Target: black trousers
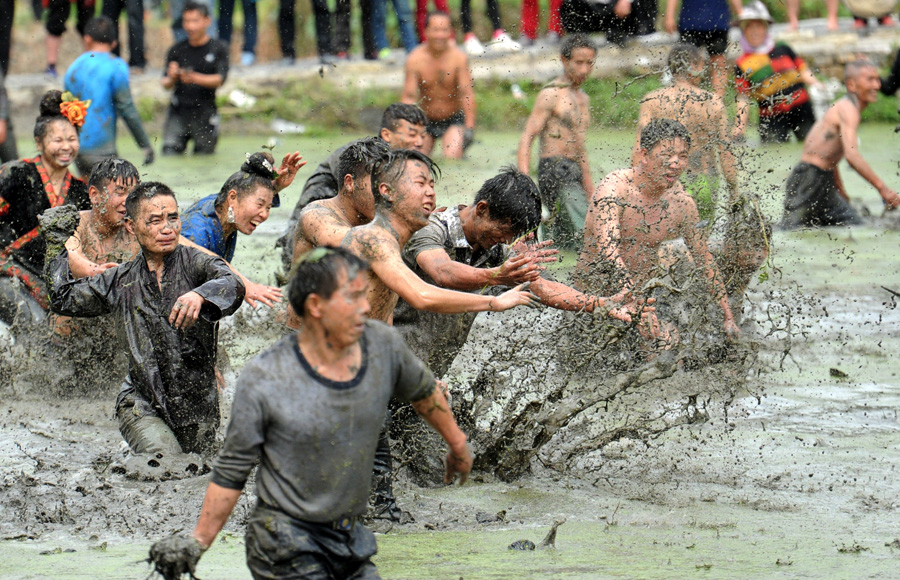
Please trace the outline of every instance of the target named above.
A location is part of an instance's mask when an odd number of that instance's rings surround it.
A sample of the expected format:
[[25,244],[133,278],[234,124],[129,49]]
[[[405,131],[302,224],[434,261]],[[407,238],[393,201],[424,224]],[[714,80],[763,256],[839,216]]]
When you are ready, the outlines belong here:
[[[128,20],[128,42],[129,54],[128,63],[130,67],[145,68],[147,64],[145,53],[143,17],[144,13],[142,0],[103,0],[102,14],[110,18],[118,29],[119,17],[122,11],[126,12]],[[120,55],[122,43],[120,40],[114,51],[115,55]]]
[[14,16],[15,4],[15,0],[0,0],[0,68],[4,74],[8,74],[10,69],[10,55],[12,35],[12,27]]
[[607,3],[597,2],[590,2],[586,0],[564,0],[560,10],[560,17],[563,28],[568,33],[591,33],[602,32],[607,35],[607,40],[620,45],[624,44],[629,36],[644,35],[654,32],[655,22],[657,17],[658,7],[654,0],[634,0],[631,13],[624,19],[618,18],[614,12],[615,1],[611,0]]

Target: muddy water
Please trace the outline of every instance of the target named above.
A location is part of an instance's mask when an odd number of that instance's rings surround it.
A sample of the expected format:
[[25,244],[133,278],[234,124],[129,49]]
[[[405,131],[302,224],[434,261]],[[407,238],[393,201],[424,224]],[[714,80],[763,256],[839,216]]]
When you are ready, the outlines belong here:
[[[900,551],[900,525],[896,466],[900,461],[898,364],[900,311],[881,285],[900,291],[897,230],[888,219],[875,227],[775,234],[775,257],[768,281],[753,284],[747,316],[763,329],[766,321],[786,318],[780,303],[791,303],[797,330],[786,358],[783,335],[769,342],[748,384],[750,393],[707,423],[672,429],[651,442],[620,440],[602,450],[606,463],[591,476],[578,479],[543,470],[512,484],[477,480],[462,488],[401,487],[401,503],[417,516],[416,523],[380,536],[379,567],[386,578],[634,577],[639,578],[824,578],[895,577]],[[180,478],[191,461],[152,468],[120,463],[122,459],[110,398],[58,400],[12,398],[4,390],[0,430],[0,578],[145,578],[150,570],[143,562],[150,539],[193,527],[206,479],[199,477]],[[231,533],[205,556],[197,573],[202,578],[247,578],[240,530],[249,506],[245,496],[226,530]],[[475,159],[463,177],[455,164],[446,164],[440,203],[462,202],[484,177],[514,151],[516,135],[496,135],[496,160]],[[756,189],[774,188],[786,176],[799,148],[787,145],[748,159]],[[269,246],[286,214],[284,208],[258,234],[240,241],[236,264],[264,276],[274,265],[274,251],[263,251],[264,267],[253,258]],[[871,146],[889,127],[866,127],[862,133],[863,151],[889,180],[896,173],[894,134]],[[625,163],[629,136],[612,134],[596,145],[596,174]],[[559,529],[555,550],[512,552],[505,548],[513,541],[526,538],[538,543],[559,515],[569,520]],[[875,208],[878,196],[847,172],[848,187],[861,202]],[[197,163],[194,176],[196,197],[216,188],[215,180]],[[146,178],[175,178],[177,168],[165,159]],[[479,525],[479,519],[505,511],[503,521]],[[775,214],[781,200],[772,194],[766,206]],[[241,143],[229,142],[225,151],[242,152]]]

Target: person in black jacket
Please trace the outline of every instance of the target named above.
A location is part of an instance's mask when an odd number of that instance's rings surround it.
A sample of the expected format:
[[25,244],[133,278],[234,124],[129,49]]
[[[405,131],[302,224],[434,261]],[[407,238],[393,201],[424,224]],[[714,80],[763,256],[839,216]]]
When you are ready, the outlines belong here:
[[60,315],[88,317],[112,313],[116,318],[117,331],[129,352],[129,373],[117,398],[116,409],[121,433],[135,453],[155,453],[206,452],[210,450],[219,422],[218,396],[215,372],[218,320],[236,311],[244,298],[245,286],[221,258],[178,244],[181,226],[176,199],[170,188],[158,182],[146,182],[135,187],[126,200],[126,227],[137,239],[142,251],[135,259],[92,277],[73,280],[69,271],[67,251],[54,258],[51,269],[51,310]]

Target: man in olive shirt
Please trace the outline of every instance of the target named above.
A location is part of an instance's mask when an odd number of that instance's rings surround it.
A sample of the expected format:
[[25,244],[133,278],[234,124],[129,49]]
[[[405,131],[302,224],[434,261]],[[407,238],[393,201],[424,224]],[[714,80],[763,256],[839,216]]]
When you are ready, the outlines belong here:
[[255,577],[280,578],[293,577],[380,578],[370,558],[377,550],[374,536],[357,519],[365,513],[376,444],[391,396],[411,401],[417,412],[444,437],[450,448],[445,479],[450,484],[458,473],[463,483],[472,465],[472,455],[430,371],[411,354],[395,331],[383,323],[367,320],[370,309],[367,296],[368,264],[344,249],[324,247],[313,250],[299,262],[289,288],[289,299],[294,309],[304,317],[299,333],[285,338],[247,364],[239,380],[225,446],[215,462],[200,517],[191,539],[175,537],[156,543],[150,557],[170,574],[193,573],[200,555],[211,544],[229,516],[258,458],[257,505],[249,520],[246,539],[248,565]]

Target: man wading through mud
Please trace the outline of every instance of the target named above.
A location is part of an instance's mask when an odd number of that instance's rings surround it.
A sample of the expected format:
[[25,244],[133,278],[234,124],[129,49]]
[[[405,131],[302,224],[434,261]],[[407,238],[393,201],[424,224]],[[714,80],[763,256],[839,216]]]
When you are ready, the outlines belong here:
[[66,251],[59,255],[52,264],[51,310],[57,314],[87,317],[115,313],[118,333],[129,347],[129,373],[115,404],[120,431],[133,452],[173,454],[183,452],[207,452],[212,445],[219,420],[218,399],[215,375],[217,320],[237,310],[244,296],[244,286],[222,259],[179,244],[180,222],[177,203],[173,191],[162,183],[148,182],[136,186],[125,201],[125,227],[136,239],[142,252],[135,259],[92,277],[72,280]]
[[655,276],[660,259],[659,250],[663,242],[683,238],[696,266],[702,269],[708,279],[711,294],[722,308],[726,335],[733,338],[741,335],[731,311],[721,275],[709,250],[703,233],[697,226],[699,219],[696,203],[685,191],[678,179],[688,164],[691,137],[684,125],[669,119],[656,119],[647,124],[641,132],[639,160],[633,168],[614,171],[603,180],[592,197],[586,222],[584,249],[579,256],[575,274],[578,286],[582,291],[603,293],[607,290],[618,291],[622,286],[626,290],[640,291],[645,282]]
[[[391,150],[374,164],[371,173],[372,188],[375,195],[375,218],[371,223],[352,228],[347,234],[341,245],[370,263],[368,294],[372,318],[389,324],[393,323],[393,313],[399,296],[416,309],[446,314],[487,311],[503,311],[521,305],[537,305],[537,298],[519,286],[498,296],[486,296],[446,290],[427,283],[417,276],[403,261],[401,250],[415,232],[427,225],[430,214],[435,209],[434,164],[425,154],[409,150]],[[379,449],[379,465],[385,469],[376,475],[375,490],[375,516],[402,522],[408,520],[394,502],[391,486],[390,452],[386,427]]]
[[838,170],[838,163],[845,157],[850,165],[879,192],[887,211],[900,207],[900,196],[883,182],[859,153],[857,131],[863,110],[877,100],[881,83],[878,71],[869,60],[857,60],[846,65],[844,78],[847,94],[831,106],[827,113],[812,127],[805,141],[800,163],[795,166],[787,181],[782,225],[786,228],[810,226],[853,225],[862,223],[860,216],[849,204],[849,199]]
[[672,47],[668,60],[668,66],[674,81],[672,85],[646,94],[641,103],[632,161],[635,166],[639,163],[641,148],[640,140],[643,128],[653,119],[666,118],[678,121],[686,127],[694,144],[690,151],[684,183],[686,189],[696,202],[701,220],[713,219],[719,187],[719,164],[727,185],[730,203],[736,200],[738,180],[735,160],[728,148],[730,141],[728,116],[722,98],[699,87],[707,73],[709,58],[704,49],[691,44],[683,43]]
[[233,509],[252,469],[259,462],[256,480],[258,501],[248,521],[246,536],[247,565],[255,578],[293,578],[374,579],[381,578],[370,559],[377,551],[375,536],[358,522],[366,507],[375,449],[391,396],[411,402],[414,408],[449,444],[444,482],[451,483],[458,473],[463,484],[474,459],[431,372],[415,358],[395,331],[382,323],[368,320],[368,264],[343,248],[316,248],[300,260],[289,284],[288,298],[295,311],[302,314],[302,327],[247,363],[240,375],[224,447],[215,461],[199,520],[191,537],[174,536],[154,544],[150,553],[158,571],[168,580],[179,579],[183,573],[194,573],[199,558],[215,539]]
[[529,175],[531,149],[534,139],[540,135],[540,159],[538,167],[538,183],[544,208],[551,214],[548,226],[548,237],[554,239],[560,247],[579,248],[585,219],[587,199],[594,188],[585,147],[585,140],[590,121],[590,101],[582,86],[593,68],[597,49],[593,41],[582,35],[575,34],[565,37],[560,50],[564,73],[540,91],[520,141],[517,156],[518,169]]

